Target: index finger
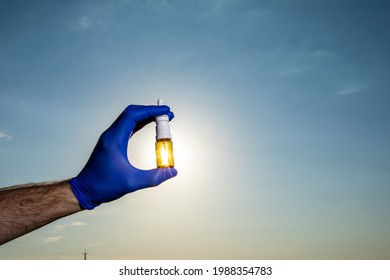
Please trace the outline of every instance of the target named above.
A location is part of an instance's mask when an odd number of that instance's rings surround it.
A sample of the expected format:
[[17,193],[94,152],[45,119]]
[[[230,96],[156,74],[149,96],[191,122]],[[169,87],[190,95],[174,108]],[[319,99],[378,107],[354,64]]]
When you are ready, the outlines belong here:
[[158,116],[162,115],[167,114],[170,112],[170,108],[168,106],[164,105],[159,106],[153,105],[129,105],[124,111],[123,113],[128,113],[133,116],[132,117],[136,124],[137,123],[138,123],[148,119],[152,119]]
[[111,125],[110,129],[113,129],[115,133],[122,143],[126,143],[126,146],[128,140],[132,133],[137,131],[147,124],[154,120],[155,117],[166,114],[171,116],[172,119],[173,115],[168,106],[161,106],[151,105],[147,106],[143,105],[129,105],[120,115],[115,122]]

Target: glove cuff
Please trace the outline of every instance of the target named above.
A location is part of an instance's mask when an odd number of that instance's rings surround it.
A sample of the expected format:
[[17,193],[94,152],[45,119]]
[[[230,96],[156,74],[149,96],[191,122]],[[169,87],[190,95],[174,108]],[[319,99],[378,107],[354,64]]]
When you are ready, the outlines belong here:
[[69,181],[71,188],[81,207],[81,208],[85,209],[90,210],[94,209],[96,206],[99,206],[99,204],[89,203],[86,199],[84,193],[81,191],[79,190],[83,189],[82,184],[78,179],[79,178],[75,177],[69,180]]

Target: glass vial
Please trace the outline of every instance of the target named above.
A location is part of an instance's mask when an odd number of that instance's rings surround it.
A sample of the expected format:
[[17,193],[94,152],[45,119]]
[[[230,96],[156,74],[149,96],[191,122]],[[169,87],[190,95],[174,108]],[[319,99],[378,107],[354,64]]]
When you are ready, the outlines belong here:
[[160,168],[169,168],[174,167],[173,142],[168,138],[164,138],[162,139],[157,139],[155,144],[156,152],[156,159],[157,167]]
[[[174,167],[174,163],[173,144],[171,138],[169,123],[169,117],[166,115],[162,115],[155,118],[156,126],[156,140],[155,147],[157,168],[169,168]],[[161,106],[163,103],[162,99],[157,100],[157,105]]]

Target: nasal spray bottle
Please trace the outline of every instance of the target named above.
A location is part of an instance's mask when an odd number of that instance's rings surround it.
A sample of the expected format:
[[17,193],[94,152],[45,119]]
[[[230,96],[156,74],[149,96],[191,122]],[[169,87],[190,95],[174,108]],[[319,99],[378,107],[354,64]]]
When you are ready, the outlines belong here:
[[[163,115],[155,117],[156,127],[156,140],[155,147],[157,168],[170,168],[174,167],[173,143],[172,143],[169,124],[169,119],[168,115]],[[162,99],[158,99],[157,103],[158,107],[163,105]]]

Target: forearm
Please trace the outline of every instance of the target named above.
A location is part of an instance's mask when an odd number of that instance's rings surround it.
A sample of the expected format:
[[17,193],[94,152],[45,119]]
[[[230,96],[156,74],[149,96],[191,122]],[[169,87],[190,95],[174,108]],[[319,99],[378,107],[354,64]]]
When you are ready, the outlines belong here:
[[27,233],[33,230],[41,227],[62,217],[81,211],[79,204],[70,187],[68,180],[63,181],[32,184],[29,184],[0,189],[0,245]]

